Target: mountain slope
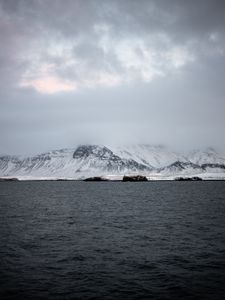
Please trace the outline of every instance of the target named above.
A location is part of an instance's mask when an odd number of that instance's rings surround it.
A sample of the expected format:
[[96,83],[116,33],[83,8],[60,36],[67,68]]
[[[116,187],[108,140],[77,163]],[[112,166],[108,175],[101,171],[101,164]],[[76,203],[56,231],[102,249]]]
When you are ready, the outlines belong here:
[[225,158],[224,158],[216,152],[216,150],[210,147],[207,148],[202,150],[198,150],[200,149],[190,151],[187,156],[187,160],[191,162],[199,165],[208,164],[218,164],[225,165]]
[[109,147],[98,145],[81,145],[74,149],[67,149],[55,150],[31,157],[21,158],[14,156],[0,156],[0,176],[27,177],[33,177],[38,178],[42,177],[73,178],[83,178],[91,176],[111,176],[129,174],[141,174],[151,177],[164,178],[168,177],[200,175],[206,177],[210,174],[209,178],[225,178],[225,159],[214,150],[210,148],[203,150],[197,150],[186,153],[178,153],[162,146],[142,145],[138,145],[122,147]]
[[187,161],[187,160],[182,154],[172,151],[164,146],[160,145],[155,146],[151,145],[141,144],[143,145],[129,145],[125,147],[117,147],[113,148],[114,153],[115,153],[121,157],[129,159],[130,158],[131,158],[140,163],[141,163],[151,166],[149,167],[158,168],[163,167],[171,164],[176,161],[180,160],[183,161]]

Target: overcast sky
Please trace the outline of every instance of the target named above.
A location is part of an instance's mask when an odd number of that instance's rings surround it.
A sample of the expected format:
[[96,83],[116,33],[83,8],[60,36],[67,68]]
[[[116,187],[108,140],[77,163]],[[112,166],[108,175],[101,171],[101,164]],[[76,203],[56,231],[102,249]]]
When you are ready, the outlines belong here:
[[173,146],[197,147],[206,145],[225,148],[225,0],[217,0],[82,0],[0,0],[0,153],[17,154],[31,154],[59,148],[73,147],[80,143],[122,144],[131,143],[169,144]]

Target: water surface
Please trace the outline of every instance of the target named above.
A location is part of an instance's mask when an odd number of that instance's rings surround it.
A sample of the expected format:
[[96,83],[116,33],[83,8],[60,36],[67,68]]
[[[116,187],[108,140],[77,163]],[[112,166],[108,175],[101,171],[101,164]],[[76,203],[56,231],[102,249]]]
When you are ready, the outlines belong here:
[[0,182],[0,299],[77,299],[82,300],[99,299],[139,299],[225,299],[225,182],[148,182],[144,183],[102,182],[54,182]]

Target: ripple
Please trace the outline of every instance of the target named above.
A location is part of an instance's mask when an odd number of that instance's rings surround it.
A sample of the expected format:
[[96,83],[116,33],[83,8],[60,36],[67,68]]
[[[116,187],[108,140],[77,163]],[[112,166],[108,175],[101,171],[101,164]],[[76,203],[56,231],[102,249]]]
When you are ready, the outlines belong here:
[[217,300],[225,299],[225,261],[225,220],[224,216],[225,206],[224,196],[225,186],[224,182],[200,182],[197,186],[193,183],[182,185],[172,182],[160,182],[148,185],[129,185],[129,192],[126,185],[116,183],[107,185],[107,198],[103,185],[85,185],[81,182],[24,182],[23,186],[15,182],[13,193],[8,184],[1,183],[2,194],[7,195],[7,200],[0,197],[0,218],[1,222],[0,235],[0,299],[66,299],[131,300],[166,299],[170,300],[183,299],[200,299]]

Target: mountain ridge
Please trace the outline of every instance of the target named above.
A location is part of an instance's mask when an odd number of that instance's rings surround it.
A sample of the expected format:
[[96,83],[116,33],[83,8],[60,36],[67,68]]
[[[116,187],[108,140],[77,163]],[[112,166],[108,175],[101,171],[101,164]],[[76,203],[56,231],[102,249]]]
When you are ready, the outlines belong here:
[[0,176],[5,177],[9,176],[18,177],[48,178],[49,177],[82,179],[91,176],[107,176],[112,177],[126,175],[140,174],[152,178],[174,178],[177,176],[191,176],[200,175],[205,178],[218,179],[218,178],[225,179],[225,159],[212,148],[207,148],[204,150],[192,150],[188,152],[175,152],[164,146],[156,146],[145,144],[142,145],[124,146],[115,147],[102,145],[80,145],[74,149],[68,148],[54,150],[28,157],[22,158],[14,155],[12,156],[8,155],[0,156]]

